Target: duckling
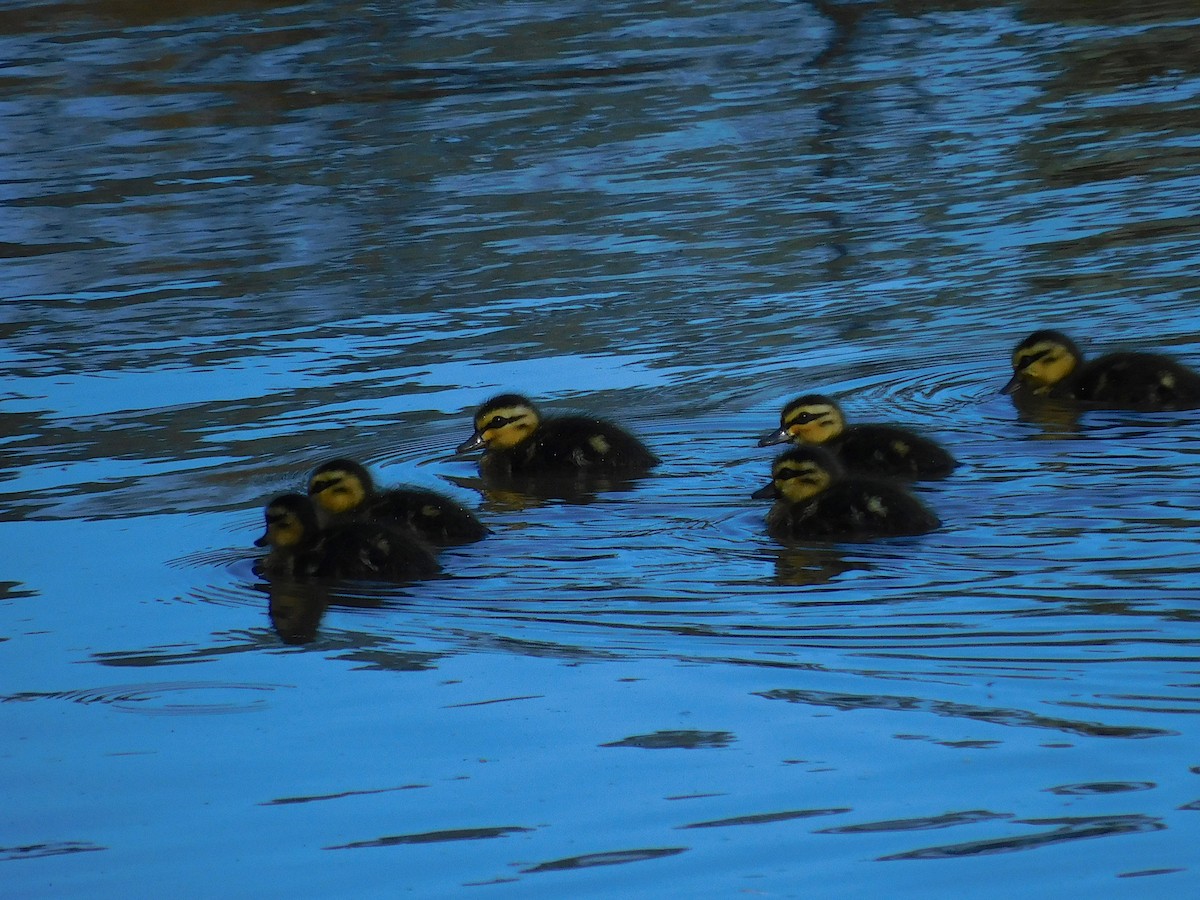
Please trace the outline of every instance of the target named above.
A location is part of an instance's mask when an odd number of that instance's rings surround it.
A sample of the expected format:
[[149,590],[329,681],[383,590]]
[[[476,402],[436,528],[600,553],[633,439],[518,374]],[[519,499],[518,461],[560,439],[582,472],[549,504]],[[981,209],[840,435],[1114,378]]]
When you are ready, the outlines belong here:
[[780,428],[762,437],[759,447],[790,441],[800,444],[821,445],[834,454],[845,469],[853,474],[930,479],[942,478],[950,474],[958,464],[953,456],[934,441],[901,427],[881,424],[863,424],[847,426],[842,411],[836,402],[826,396],[813,394],[799,397],[786,405],[781,413]]
[[1200,374],[1166,356],[1140,352],[1115,352],[1086,363],[1076,344],[1063,333],[1053,330],[1038,330],[1019,343],[1012,353],[1013,375],[1001,392],[1082,403],[1104,408],[1165,411],[1200,407]]
[[378,491],[368,470],[357,462],[347,459],[335,459],[321,465],[310,476],[308,490],[321,518],[328,522],[345,522],[351,520],[364,520],[394,523],[411,529],[426,540],[441,546],[479,541],[489,532],[470,510],[445,496],[430,490],[407,487]]
[[924,534],[940,526],[940,520],[918,500],[897,484],[872,479],[844,476],[842,468],[833,455],[820,447],[804,445],[787,450],[773,462],[772,482],[751,495],[757,499],[775,497],[776,501],[766,518],[767,532],[780,541],[790,538],[847,539]]
[[534,403],[525,396],[504,393],[485,402],[474,415],[475,434],[456,449],[460,454],[484,447],[485,452],[479,463],[481,475],[493,478],[509,478],[515,475],[572,474],[642,474],[660,461],[640,440],[617,426],[600,419],[583,416],[542,417]]
[[271,501],[265,509],[266,531],[254,544],[271,548],[261,565],[263,574],[282,578],[308,576],[390,581],[407,581],[436,575],[441,568],[431,551],[413,533],[379,522],[354,521],[321,529],[311,499],[301,494],[284,494]]

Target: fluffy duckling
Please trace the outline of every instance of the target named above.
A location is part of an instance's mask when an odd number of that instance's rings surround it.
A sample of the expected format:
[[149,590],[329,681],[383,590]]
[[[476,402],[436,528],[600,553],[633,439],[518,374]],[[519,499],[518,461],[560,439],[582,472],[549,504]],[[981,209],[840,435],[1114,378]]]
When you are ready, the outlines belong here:
[[1055,330],[1038,330],[1018,344],[1012,354],[1013,376],[1001,391],[1005,393],[1072,401],[1107,408],[1165,411],[1200,407],[1200,374],[1166,356],[1140,352],[1115,352],[1086,363],[1077,345],[1065,335]]
[[423,538],[437,545],[463,544],[481,540],[489,531],[470,510],[445,496],[433,491],[409,487],[378,491],[368,470],[357,462],[347,459],[335,459],[321,465],[311,475],[308,484],[308,493],[323,521],[340,523],[352,520],[363,520],[397,524],[412,529]]
[[759,447],[790,441],[799,444],[821,445],[833,453],[848,472],[855,474],[930,479],[941,478],[950,474],[957,464],[953,456],[935,442],[904,428],[882,424],[847,425],[842,411],[836,402],[826,396],[813,394],[800,397],[787,404],[782,411],[779,429],[761,437]]
[[660,461],[641,441],[616,425],[597,418],[582,416],[542,417],[532,401],[522,395],[504,394],[486,401],[474,415],[475,434],[456,449],[460,453],[485,448],[479,467],[484,476],[505,478],[516,475],[644,473]]
[[940,527],[940,520],[918,500],[897,484],[858,477],[843,477],[843,471],[835,457],[820,447],[806,445],[792,448],[777,457],[772,466],[772,482],[752,495],[756,499],[775,497],[776,501],[766,518],[768,534],[780,540],[791,538],[848,539],[923,534]]
[[344,578],[389,581],[408,581],[432,576],[438,573],[441,567],[429,549],[415,535],[400,528],[377,522],[355,521],[323,529],[319,527],[316,510],[308,497],[298,494],[284,494],[272,500],[265,509],[266,532],[255,541],[256,546],[270,546],[270,551],[260,566],[267,576]]

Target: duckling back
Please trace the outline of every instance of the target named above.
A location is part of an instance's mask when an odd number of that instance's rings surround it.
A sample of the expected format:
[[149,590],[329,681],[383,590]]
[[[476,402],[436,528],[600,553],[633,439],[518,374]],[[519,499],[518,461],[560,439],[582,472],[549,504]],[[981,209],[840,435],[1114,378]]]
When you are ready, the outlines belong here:
[[1200,374],[1163,355],[1138,352],[1121,352],[1106,355],[1084,365],[1070,385],[1070,396],[1081,402],[1108,407],[1147,410],[1176,410],[1200,407]]
[[834,453],[848,472],[866,476],[930,479],[942,478],[951,474],[957,465],[955,458],[939,444],[912,431],[896,426],[876,424],[849,425],[842,433],[828,442],[826,446]]
[[381,522],[355,521],[329,527],[321,532],[315,545],[299,557],[296,568],[304,574],[317,577],[404,582],[432,577],[442,570],[431,549],[412,531]]
[[877,480],[851,477],[837,480],[830,487],[806,501],[792,503],[785,500],[777,501],[767,516],[767,532],[777,539],[800,538],[826,539],[830,540],[915,535],[927,533],[941,526],[939,518],[922,503],[899,485]]
[[477,542],[490,532],[470,510],[447,497],[434,491],[410,487],[388,489],[365,504],[364,517],[370,520],[396,523],[410,528],[426,540],[441,546]]
[[600,473],[634,473],[647,471],[661,461],[641,441],[617,425],[602,419],[579,416],[564,416],[544,420],[524,453],[518,448],[511,453],[511,470],[515,473],[586,471]]

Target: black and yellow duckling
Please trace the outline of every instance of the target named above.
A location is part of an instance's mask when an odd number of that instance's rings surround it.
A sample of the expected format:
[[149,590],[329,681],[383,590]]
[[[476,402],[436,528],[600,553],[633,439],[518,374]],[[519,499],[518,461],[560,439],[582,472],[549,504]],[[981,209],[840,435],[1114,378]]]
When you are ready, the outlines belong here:
[[853,474],[928,479],[942,478],[950,474],[958,464],[953,456],[933,440],[897,426],[882,424],[847,425],[842,411],[836,402],[824,395],[811,394],[799,397],[786,405],[781,413],[780,428],[760,438],[759,447],[790,441],[795,443],[822,446],[836,456],[846,471]]
[[486,451],[478,464],[484,477],[504,478],[516,476],[591,474],[644,474],[660,460],[639,440],[618,426],[601,419],[584,416],[567,416],[543,418],[532,401],[518,394],[504,394],[486,401],[474,415],[475,434],[457,448],[459,454],[482,448]]
[[772,468],[772,482],[751,495],[756,499],[777,498],[766,519],[768,533],[777,539],[808,538],[835,540],[923,534],[940,527],[940,519],[898,484],[874,479],[843,476],[842,468],[834,456],[820,447],[803,445],[788,450],[775,459]]
[[437,545],[463,544],[481,540],[489,531],[470,510],[451,499],[434,491],[411,487],[393,488],[382,491],[376,489],[372,476],[363,465],[348,459],[335,459],[321,465],[311,475],[308,484],[308,494],[316,506],[321,520],[327,523],[343,523],[354,519],[398,524],[410,528],[423,538]]
[[302,494],[284,494],[272,500],[265,509],[266,532],[255,541],[256,546],[270,546],[270,551],[260,565],[264,575],[288,578],[318,577],[392,581],[410,581],[435,575],[442,569],[431,551],[413,532],[381,522],[353,521],[321,528],[312,501]]
[[1038,330],[1019,343],[1012,353],[1013,376],[1003,389],[1004,393],[1067,401],[1105,408],[1158,411],[1200,408],[1200,374],[1166,356],[1141,352],[1114,352],[1086,363],[1077,345],[1063,333],[1053,330]]

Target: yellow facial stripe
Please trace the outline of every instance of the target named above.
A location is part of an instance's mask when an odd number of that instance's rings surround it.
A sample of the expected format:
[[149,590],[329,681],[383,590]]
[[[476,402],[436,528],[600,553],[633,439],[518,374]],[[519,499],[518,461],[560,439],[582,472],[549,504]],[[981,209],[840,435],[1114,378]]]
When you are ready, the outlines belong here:
[[787,462],[773,472],[773,479],[779,495],[789,502],[801,502],[823,491],[830,484],[831,476],[825,469],[815,463],[807,462],[799,463]]
[[523,406],[488,409],[476,419],[476,427],[481,439],[488,448],[502,450],[514,447],[522,442],[538,425],[537,417],[529,407]]
[[1028,347],[1022,348],[1014,352],[1012,361],[1014,369],[1022,369],[1030,365],[1039,358],[1048,354],[1060,345],[1054,342],[1043,341]]
[[[500,428],[510,423],[514,423],[530,415],[530,410],[523,406],[514,406],[489,409],[477,417],[475,423],[476,429],[482,431],[490,427]],[[494,424],[497,420],[501,420],[498,424]]]
[[810,406],[802,406],[790,411],[784,424],[792,438],[805,443],[820,444],[841,433],[844,423],[837,409],[827,404],[815,404]]
[[267,517],[267,537],[270,544],[276,547],[288,547],[298,545],[304,538],[304,529],[299,519],[291,513],[285,510],[268,510]]
[[339,471],[318,474],[310,481],[309,494],[318,505],[329,513],[337,514],[346,512],[359,506],[366,498],[366,492],[360,480],[351,473]]
[[1074,369],[1078,361],[1074,353],[1067,347],[1057,341],[1041,341],[1031,346],[1019,349],[1013,353],[1013,367],[1018,377],[1024,382],[1033,386],[1040,391],[1047,390],[1067,377]]

